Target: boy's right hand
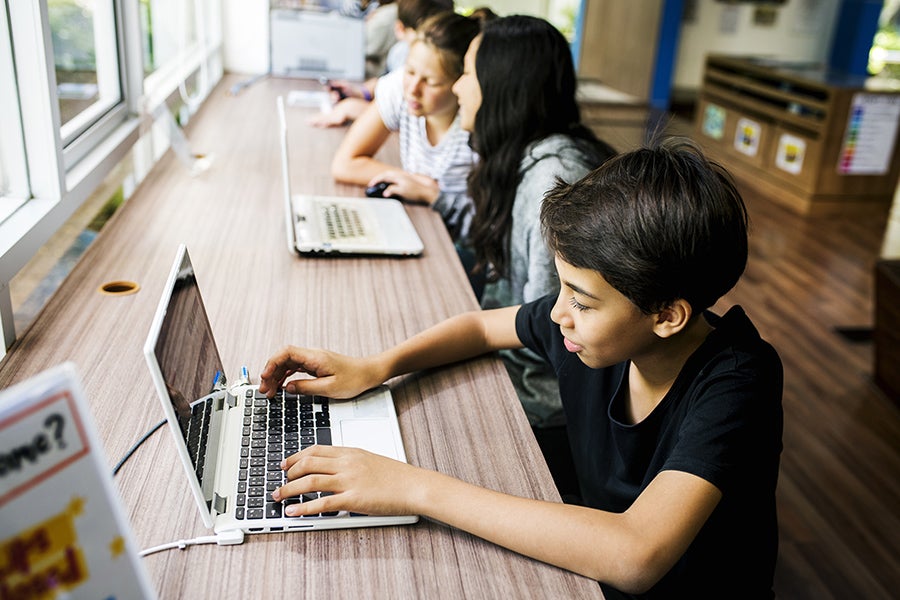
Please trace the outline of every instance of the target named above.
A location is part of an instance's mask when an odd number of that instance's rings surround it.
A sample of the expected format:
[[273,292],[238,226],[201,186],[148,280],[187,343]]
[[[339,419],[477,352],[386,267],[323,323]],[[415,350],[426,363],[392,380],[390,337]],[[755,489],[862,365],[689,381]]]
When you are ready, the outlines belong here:
[[[259,391],[271,398],[282,385],[288,392],[309,395],[321,395],[338,399],[352,398],[382,383],[384,379],[380,377],[374,360],[350,357],[325,350],[304,349],[288,345],[270,357],[260,375]],[[287,379],[298,372],[313,376],[311,378],[295,379],[285,383]]]

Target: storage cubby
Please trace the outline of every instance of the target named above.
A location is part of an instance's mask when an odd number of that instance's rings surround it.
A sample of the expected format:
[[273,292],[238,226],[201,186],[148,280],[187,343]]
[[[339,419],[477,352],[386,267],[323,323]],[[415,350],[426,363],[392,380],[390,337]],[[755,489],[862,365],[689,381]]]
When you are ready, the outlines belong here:
[[900,81],[847,77],[810,65],[791,65],[759,58],[712,55],[707,58],[696,116],[697,139],[735,175],[801,213],[835,213],[887,208],[893,196],[900,168],[898,141],[898,118],[900,114]]

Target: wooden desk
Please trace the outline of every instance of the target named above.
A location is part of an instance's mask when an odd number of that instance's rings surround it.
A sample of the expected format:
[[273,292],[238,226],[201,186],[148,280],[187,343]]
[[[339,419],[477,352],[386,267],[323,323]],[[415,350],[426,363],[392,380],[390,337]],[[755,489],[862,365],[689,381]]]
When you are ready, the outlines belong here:
[[[300,258],[286,249],[275,96],[297,87],[297,81],[273,79],[256,84],[233,98],[226,91],[237,79],[226,76],[186,131],[195,151],[214,155],[211,168],[193,178],[169,151],[124,206],[113,217],[30,328],[23,333],[0,365],[1,388],[69,359],[77,364],[111,465],[118,461],[137,439],[164,417],[142,356],[142,347],[179,242],[188,244],[225,367],[232,378],[243,364],[257,374],[268,355],[288,342],[356,354],[377,352],[443,319],[478,307],[438,214],[426,207],[407,208],[427,248],[421,258]],[[342,598],[602,598],[596,582],[521,556],[444,525],[424,520],[410,526],[249,536],[240,547],[204,545],[150,555],[144,561],[162,598],[252,598],[275,597]],[[501,362],[493,356],[391,381],[409,462],[520,497],[560,499]],[[207,534],[190,494],[169,433],[164,430],[152,435],[115,477],[140,548]],[[326,165],[345,130],[317,130],[306,125],[302,109],[288,108],[294,189],[362,195],[361,188],[333,184]],[[116,280],[131,280],[141,285],[138,293],[117,296],[100,294],[102,284]],[[384,153],[396,163],[395,142]]]

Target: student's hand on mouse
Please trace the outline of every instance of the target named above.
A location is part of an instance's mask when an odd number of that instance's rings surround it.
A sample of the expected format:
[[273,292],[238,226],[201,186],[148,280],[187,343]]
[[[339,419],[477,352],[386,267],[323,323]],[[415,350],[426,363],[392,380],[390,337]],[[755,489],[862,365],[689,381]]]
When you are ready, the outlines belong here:
[[440,193],[437,181],[425,175],[409,173],[401,170],[388,170],[372,178],[366,187],[370,187],[382,181],[389,183],[383,193],[383,197],[397,197],[408,201],[421,202],[431,205],[436,201]]
[[327,87],[336,99],[350,98],[362,98],[363,95],[359,85],[343,80],[332,80],[327,82]]
[[[260,375],[259,391],[270,397],[283,385],[288,392],[309,395],[322,395],[337,399],[351,398],[382,383],[386,378],[379,368],[378,362],[370,358],[355,358],[324,350],[302,349],[291,345],[280,350],[269,359]],[[297,379],[284,383],[288,378],[297,373],[303,373],[313,378]]]
[[326,446],[312,446],[285,459],[281,465],[286,472],[288,483],[273,491],[273,499],[278,501],[312,492],[331,492],[331,494],[313,501],[287,506],[284,511],[289,516],[344,510],[366,514],[383,515],[416,514],[411,501],[414,496],[405,491],[399,494],[398,490],[415,490],[421,488],[414,481],[427,473],[422,469],[357,448]]

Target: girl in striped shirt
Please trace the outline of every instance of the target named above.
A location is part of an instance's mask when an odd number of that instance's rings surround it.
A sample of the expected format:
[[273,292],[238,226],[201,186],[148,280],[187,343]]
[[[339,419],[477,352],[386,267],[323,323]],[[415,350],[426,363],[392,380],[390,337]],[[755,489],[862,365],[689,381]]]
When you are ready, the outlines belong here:
[[[375,100],[351,126],[333,159],[331,172],[337,181],[368,186],[381,182],[389,183],[382,195],[427,203],[440,212],[454,240],[465,239],[473,213],[472,202],[466,191],[468,174],[477,157],[469,146],[469,133],[461,128],[458,113],[458,102],[451,88],[462,72],[463,57],[470,42],[480,31],[479,21],[451,12],[444,12],[429,18],[422,26],[410,49],[405,67],[382,77],[377,84]],[[394,130],[400,135],[401,168],[375,159],[375,155]]]

